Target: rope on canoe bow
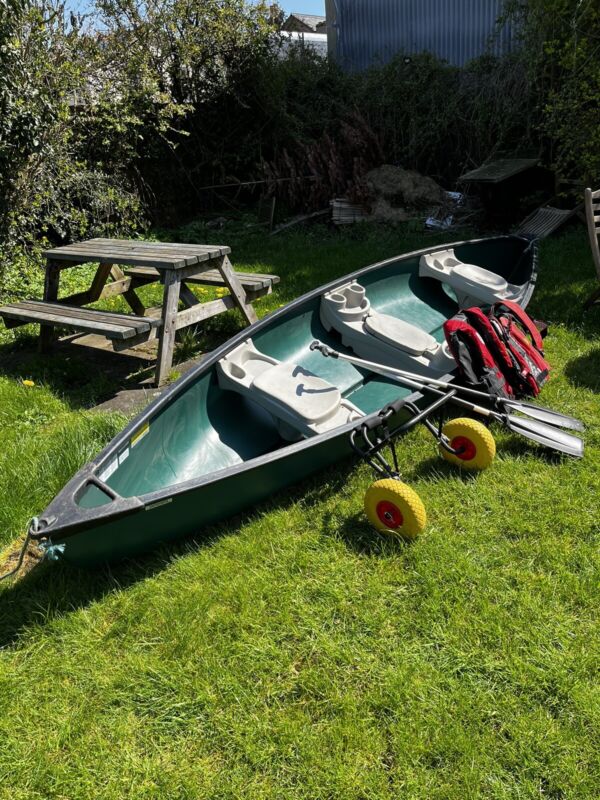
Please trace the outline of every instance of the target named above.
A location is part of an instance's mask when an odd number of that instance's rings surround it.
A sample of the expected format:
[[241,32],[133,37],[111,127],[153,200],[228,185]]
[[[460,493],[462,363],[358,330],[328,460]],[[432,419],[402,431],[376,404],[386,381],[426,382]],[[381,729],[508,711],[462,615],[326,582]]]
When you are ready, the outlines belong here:
[[37,517],[33,517],[30,521],[25,540],[19,554],[16,566],[11,570],[0,577],[0,582],[4,581],[17,573],[20,569],[22,565],[31,539],[31,535],[39,530],[39,521]]

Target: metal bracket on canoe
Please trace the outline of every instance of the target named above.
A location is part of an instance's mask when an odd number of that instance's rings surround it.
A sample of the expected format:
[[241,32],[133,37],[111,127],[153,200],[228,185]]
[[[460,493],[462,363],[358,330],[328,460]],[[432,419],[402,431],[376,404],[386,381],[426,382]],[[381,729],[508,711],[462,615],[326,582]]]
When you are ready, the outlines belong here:
[[58,544],[54,545],[48,540],[41,543],[40,546],[44,551],[44,556],[48,561],[55,562],[60,560],[64,553],[66,547],[65,543]]
[[[350,444],[355,453],[368,462],[378,474],[387,477],[399,478],[400,474],[395,442],[398,437],[420,424],[424,425],[440,445],[448,452],[459,455],[463,450],[452,448],[448,439],[442,433],[445,415],[441,414],[436,425],[429,418],[445,406],[457,394],[456,389],[450,389],[425,408],[421,410],[414,402],[401,399],[384,407],[378,414],[355,428],[350,435]],[[390,429],[389,423],[401,410],[405,410],[411,415],[408,420]],[[390,450],[392,458],[392,465],[387,461],[382,452],[387,446]]]

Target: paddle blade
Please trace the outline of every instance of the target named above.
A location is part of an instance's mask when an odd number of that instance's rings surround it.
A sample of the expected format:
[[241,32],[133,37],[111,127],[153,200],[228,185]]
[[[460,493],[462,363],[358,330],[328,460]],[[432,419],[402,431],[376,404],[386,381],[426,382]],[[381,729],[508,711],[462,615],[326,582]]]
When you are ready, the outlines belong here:
[[583,441],[578,437],[537,420],[527,419],[512,415],[506,415],[504,419],[506,426],[512,431],[553,450],[567,454],[577,458],[583,457],[584,447]]
[[544,407],[525,402],[508,400],[502,400],[501,404],[507,411],[510,410],[522,413],[529,417],[552,426],[583,432],[585,428],[582,422],[574,418]]

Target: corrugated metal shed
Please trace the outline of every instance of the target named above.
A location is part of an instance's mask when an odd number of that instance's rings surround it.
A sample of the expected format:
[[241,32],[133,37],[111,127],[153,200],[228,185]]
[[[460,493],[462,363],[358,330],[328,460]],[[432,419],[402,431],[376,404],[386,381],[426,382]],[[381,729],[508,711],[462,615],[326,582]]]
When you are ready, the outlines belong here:
[[[503,0],[327,0],[327,25],[330,38],[330,51],[345,68],[356,70],[364,69],[374,64],[387,62],[399,52],[414,53],[429,51],[452,64],[460,66],[487,51],[491,36],[497,32],[496,23],[503,10]],[[511,48],[511,29],[506,25],[494,39],[490,48],[492,52],[505,52]]]

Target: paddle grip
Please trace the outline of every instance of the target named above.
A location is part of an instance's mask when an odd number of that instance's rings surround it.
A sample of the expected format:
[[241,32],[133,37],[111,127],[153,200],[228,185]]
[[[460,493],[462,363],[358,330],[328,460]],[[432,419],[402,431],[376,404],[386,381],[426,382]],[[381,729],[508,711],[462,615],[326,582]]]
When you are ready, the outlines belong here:
[[310,345],[310,351],[318,351],[325,357],[338,358],[338,353],[334,350],[325,345],[318,340],[314,340]]

